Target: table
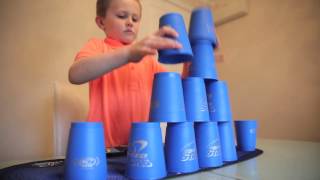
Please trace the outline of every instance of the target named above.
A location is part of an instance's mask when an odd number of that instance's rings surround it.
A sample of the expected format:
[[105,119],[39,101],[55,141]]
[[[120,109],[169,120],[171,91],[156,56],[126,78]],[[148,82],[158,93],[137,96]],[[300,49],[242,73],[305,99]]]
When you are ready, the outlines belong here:
[[219,169],[214,170],[213,172],[218,175],[225,176],[230,178],[239,179],[254,180],[258,179],[265,180],[309,180],[320,180],[320,143],[318,142],[297,141],[264,139],[258,139],[258,143],[257,146],[265,152],[256,158],[233,165],[229,166]]
[[[242,162],[236,164],[213,170],[200,172],[195,174],[170,178],[168,179],[180,180],[230,180],[234,179],[241,180],[245,179],[248,180],[272,180],[296,180],[320,180],[320,143],[318,142],[295,141],[266,139],[258,139],[257,148],[264,150],[263,154],[255,158]],[[6,166],[13,165],[7,162]],[[3,163],[0,167],[3,168]]]

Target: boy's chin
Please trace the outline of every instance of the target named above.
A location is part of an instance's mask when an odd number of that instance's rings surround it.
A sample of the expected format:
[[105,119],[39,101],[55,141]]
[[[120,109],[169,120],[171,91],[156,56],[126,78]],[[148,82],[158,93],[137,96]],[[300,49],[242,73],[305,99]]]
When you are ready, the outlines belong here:
[[132,43],[134,41],[123,41],[121,42],[125,45],[128,45]]
[[129,37],[121,39],[122,43],[125,44],[131,44],[135,39],[135,37]]

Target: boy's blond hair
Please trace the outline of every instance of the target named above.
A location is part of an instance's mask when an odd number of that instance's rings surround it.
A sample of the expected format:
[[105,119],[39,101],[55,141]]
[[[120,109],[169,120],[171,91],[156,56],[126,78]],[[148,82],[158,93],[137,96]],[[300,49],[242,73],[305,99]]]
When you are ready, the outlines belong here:
[[[106,10],[107,12],[109,6],[112,1],[113,0],[97,0],[96,5],[96,15],[101,17],[105,17],[106,13]],[[140,1],[141,0],[136,0],[134,1],[138,2],[138,3],[140,7],[140,11],[142,8]]]

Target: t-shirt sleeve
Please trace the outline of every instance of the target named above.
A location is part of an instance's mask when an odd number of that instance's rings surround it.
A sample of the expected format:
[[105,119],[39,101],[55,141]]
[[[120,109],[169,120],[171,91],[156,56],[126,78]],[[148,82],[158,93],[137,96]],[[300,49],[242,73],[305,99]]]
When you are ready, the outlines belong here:
[[166,72],[167,71],[165,67],[161,64],[153,57],[150,56],[151,58],[153,70],[154,73],[162,72]]
[[191,63],[192,62],[186,62],[184,63],[183,63],[182,78],[186,78],[188,76]]
[[89,40],[76,55],[75,57],[75,61],[76,61],[83,58],[88,57],[94,56],[99,54],[103,53],[103,40],[97,39],[98,38],[93,38]]

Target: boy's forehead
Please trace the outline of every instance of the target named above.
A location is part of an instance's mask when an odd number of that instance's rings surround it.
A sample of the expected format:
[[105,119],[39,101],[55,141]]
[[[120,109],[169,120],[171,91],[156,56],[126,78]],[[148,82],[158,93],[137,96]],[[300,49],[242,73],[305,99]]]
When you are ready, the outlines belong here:
[[108,8],[107,10],[106,8],[106,14],[108,14],[108,12],[117,12],[119,11],[130,12],[139,16],[141,16],[142,11],[141,8],[140,2],[136,0],[112,0]]
[[115,8],[135,8],[139,10],[140,12],[141,8],[141,5],[139,1],[137,0],[111,0],[110,5],[110,7]]

